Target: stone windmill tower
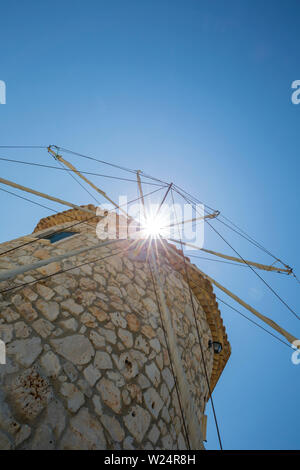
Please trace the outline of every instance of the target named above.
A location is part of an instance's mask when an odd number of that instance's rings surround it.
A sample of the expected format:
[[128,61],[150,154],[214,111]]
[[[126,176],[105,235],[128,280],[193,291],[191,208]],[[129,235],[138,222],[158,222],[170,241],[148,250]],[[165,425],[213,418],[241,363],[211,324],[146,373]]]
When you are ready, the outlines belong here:
[[[0,251],[0,449],[202,449],[206,431],[205,407],[214,389],[230,355],[230,347],[213,291],[212,284],[293,344],[296,338],[194,265],[173,243],[190,246],[215,256],[257,269],[295,276],[291,268],[269,252],[274,259],[271,265],[249,261],[240,256],[236,257],[195,246],[183,241],[160,236],[155,240],[141,235],[134,241],[123,233],[124,210],[59,154],[56,146],[49,146],[48,152],[121,211],[116,216],[115,234],[106,230],[104,242],[98,225],[108,214],[99,215],[93,205],[80,206],[1,178],[0,183],[73,208],[41,220],[32,234],[1,244]],[[143,178],[149,178],[166,191],[159,207],[158,212],[170,191],[173,199],[173,185],[143,174]],[[146,220],[147,214],[139,171],[124,169],[135,174]],[[174,225],[189,223],[201,219],[218,217],[219,212],[215,211],[194,219],[179,221]],[[195,205],[195,199],[176,186],[175,191],[186,201]],[[131,217],[125,212],[126,222]]]
[[[183,254],[169,243],[156,247],[155,260],[148,259],[146,248],[131,250],[128,240],[99,243],[95,230],[97,218],[91,220],[90,212],[95,213],[94,206],[83,206],[82,209],[73,209],[42,219],[32,234],[0,245],[0,273],[15,271],[15,276],[1,283],[0,314],[0,333],[6,347],[6,364],[0,365],[0,449],[203,449],[206,422],[205,407],[230,355],[230,348],[211,284],[196,268],[192,269],[188,259],[184,265]],[[218,355],[209,344],[222,344],[222,350]],[[197,339],[200,332],[202,351]]]

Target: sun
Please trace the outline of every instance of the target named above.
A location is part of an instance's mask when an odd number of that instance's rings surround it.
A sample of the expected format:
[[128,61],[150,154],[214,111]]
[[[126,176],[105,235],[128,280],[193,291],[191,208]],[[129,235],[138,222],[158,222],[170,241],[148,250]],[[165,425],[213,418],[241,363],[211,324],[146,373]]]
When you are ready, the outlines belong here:
[[144,232],[148,238],[149,237],[154,238],[158,238],[160,234],[161,230],[161,225],[160,221],[154,218],[148,218],[144,225]]
[[155,215],[149,214],[146,219],[143,220],[142,225],[142,231],[144,236],[148,238],[158,238],[163,235],[165,228],[164,228],[166,223],[165,220],[164,216],[161,214]]

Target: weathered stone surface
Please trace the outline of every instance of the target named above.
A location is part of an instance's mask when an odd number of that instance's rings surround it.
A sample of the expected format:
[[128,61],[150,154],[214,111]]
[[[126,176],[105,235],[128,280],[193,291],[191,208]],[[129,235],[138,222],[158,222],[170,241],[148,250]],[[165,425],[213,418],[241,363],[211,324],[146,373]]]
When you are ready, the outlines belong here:
[[108,320],[109,317],[108,317],[107,313],[100,308],[96,307],[90,307],[89,309],[90,311],[99,322],[103,322]]
[[125,436],[125,433],[119,422],[115,417],[111,417],[107,415],[103,414],[101,418],[101,421],[106,430],[108,431],[113,441],[122,442]]
[[44,285],[38,283],[37,285],[36,283],[36,289],[39,295],[44,299],[48,301],[49,300],[55,295],[55,292],[51,289]]
[[155,332],[151,326],[149,325],[143,325],[141,332],[149,339],[151,339],[155,337]]
[[[105,447],[115,450],[122,449],[185,448],[180,410],[151,276],[145,255],[129,257],[125,250],[117,261],[96,262],[52,277],[44,282],[38,282],[0,297],[0,338],[4,338],[8,348],[7,364],[0,368],[0,447],[28,449],[68,448],[91,449]],[[196,404],[196,417],[200,423],[207,389],[199,370],[200,351],[196,344],[196,332],[190,304],[189,290],[180,273],[175,273],[166,257],[161,257],[159,270],[167,304],[171,314],[179,352],[192,397]],[[78,224],[79,235],[72,240],[54,244],[40,240],[38,244],[46,247],[40,259],[65,253],[65,250],[94,244],[97,240],[93,226],[89,229],[89,224]],[[39,259],[35,244],[17,250],[1,260],[13,267]],[[206,344],[211,337],[206,316],[195,297],[197,319]],[[66,268],[95,259],[95,254],[91,252],[64,261],[50,269]],[[30,347],[27,363],[20,363],[21,352],[26,350],[25,344],[16,341],[32,340],[32,334],[39,342]],[[17,278],[18,283],[36,281],[36,271]],[[205,355],[209,373],[213,365],[214,358],[210,351]],[[100,255],[110,255],[117,245],[99,250]],[[70,225],[67,216],[61,213],[59,221]],[[30,369],[35,362],[35,368],[28,378],[24,367]]]
[[44,249],[39,249],[34,252],[34,256],[38,258],[39,259],[47,259],[49,258],[49,254],[48,250]]
[[141,404],[143,395],[142,394],[142,390],[140,386],[134,383],[132,383],[127,385],[127,389],[129,390],[132,400],[136,402]]
[[93,417],[89,412],[87,408],[82,408],[75,417],[71,419],[69,428],[64,435],[61,444],[61,449],[72,450],[102,450],[106,449],[106,442],[102,428],[98,420]]
[[25,322],[21,321],[17,322],[14,325],[15,334],[16,338],[26,338],[30,335],[32,330]]
[[129,314],[126,316],[127,324],[128,322],[128,327],[132,332],[136,332],[139,331],[140,327],[140,322],[137,316],[133,314]]
[[173,448],[173,442],[171,436],[167,435],[163,437],[162,436],[162,440],[163,448],[167,450],[172,450]]
[[163,405],[163,401],[162,400],[154,388],[150,388],[145,392],[144,397],[145,402],[148,409],[155,418],[157,418],[160,411]]
[[12,449],[12,443],[8,437],[4,433],[0,431],[0,449],[3,450],[8,450]]
[[124,422],[130,433],[133,435],[137,442],[141,442],[143,439],[149,427],[151,421],[151,417],[149,413],[144,409],[138,405],[132,407],[128,415],[124,416]]
[[122,375],[128,380],[132,379],[137,375],[139,371],[139,367],[137,362],[133,357],[133,352],[126,352],[121,354],[119,358],[116,359],[117,363],[117,367],[118,367]]
[[1,315],[5,320],[5,321],[9,323],[14,321],[21,317],[20,316],[16,311],[9,307],[10,308],[5,308],[1,310]]
[[41,357],[40,362],[43,369],[48,377],[52,377],[54,378],[58,376],[61,369],[61,367],[60,362],[57,356],[51,351],[49,351]]
[[38,297],[38,296],[33,290],[28,287],[24,287],[22,290],[22,293],[25,298],[31,302],[34,302]]
[[80,319],[83,324],[87,327],[92,328],[96,328],[98,324],[97,321],[93,315],[87,312],[86,312],[82,314]]
[[163,379],[164,379],[170,391],[172,391],[172,390],[174,386],[174,379],[172,374],[169,368],[164,368],[162,372]]
[[139,374],[137,379],[138,383],[142,389],[146,389],[146,388],[150,387],[150,383],[146,376],[143,374]]
[[73,384],[69,383],[63,383],[61,388],[61,392],[63,396],[67,398],[67,403],[68,409],[72,412],[76,412],[83,405],[85,401],[83,393]]
[[104,337],[99,335],[97,332],[93,331],[91,331],[89,336],[91,341],[96,349],[102,349],[105,345],[105,339]]
[[159,353],[161,350],[161,345],[158,339],[156,338],[152,338],[154,339],[151,339],[149,343],[150,343],[150,346],[154,349],[156,353]]
[[113,365],[110,357],[109,354],[103,351],[97,351],[95,357],[94,362],[94,366],[98,368],[99,370],[112,369]]
[[12,342],[7,346],[7,355],[13,355],[18,363],[25,367],[30,367],[42,351],[41,340],[37,337],[27,339],[19,339]]
[[63,329],[69,330],[75,332],[76,332],[78,327],[78,323],[76,319],[74,318],[69,318],[69,319],[61,321],[60,324],[61,325]]
[[30,303],[25,303],[27,302],[23,303],[18,307],[18,310],[23,317],[28,321],[30,322],[37,318],[38,316],[37,312],[36,311],[32,306]]
[[121,328],[119,328],[118,331],[118,335],[121,340],[124,344],[126,348],[131,348],[133,345],[133,336],[131,332],[125,329]]
[[31,450],[51,450],[55,449],[55,438],[51,429],[48,425],[44,424],[42,424],[37,428],[33,441],[27,446],[24,447]]
[[154,385],[157,388],[160,382],[160,372],[156,366],[154,362],[152,362],[152,363],[145,366],[145,370],[148,377]]
[[73,382],[77,379],[78,375],[78,371],[74,365],[70,362],[66,362],[63,366],[63,368],[68,377],[71,382]]
[[86,397],[91,398],[93,394],[92,388],[90,386],[88,382],[84,379],[79,379],[77,383],[77,385],[79,388],[83,393]]
[[127,326],[127,322],[119,312],[114,312],[112,313],[111,313],[110,317],[113,324],[118,327],[124,328]]
[[142,351],[147,355],[149,354],[150,348],[148,342],[144,337],[145,336],[139,335],[136,339],[135,344],[135,348]]
[[47,320],[41,318],[37,320],[35,320],[32,324],[32,326],[37,333],[44,338],[48,337],[54,329],[54,327],[52,323],[51,323]]
[[105,378],[101,378],[97,385],[97,388],[101,395],[102,401],[116,413],[120,413],[121,409],[121,397],[120,390],[115,386],[113,382]]
[[119,372],[112,370],[106,372],[106,376],[115,383],[118,388],[122,388],[125,383],[125,379],[124,378]]
[[54,262],[40,268],[38,268],[38,271],[44,276],[52,275],[53,274],[57,273],[61,270],[61,266],[60,263]]
[[95,411],[97,415],[102,416],[103,414],[103,410],[101,401],[99,396],[98,395],[94,395],[92,399],[94,406]]
[[151,429],[148,435],[148,437],[153,444],[155,445],[160,435],[160,432],[157,426],[154,424]]
[[52,301],[50,302],[39,299],[36,303],[37,308],[39,309],[46,318],[47,320],[52,321],[56,320],[59,314],[59,306],[57,302]]
[[73,335],[60,339],[51,340],[51,344],[57,352],[71,362],[75,364],[86,364],[90,361],[94,354],[94,350],[88,338],[82,335],[76,334],[78,335]]
[[61,402],[55,399],[49,403],[47,409],[45,423],[50,427],[54,434],[57,439],[59,438],[65,427],[66,421],[66,413],[64,408]]
[[43,378],[35,367],[33,367],[10,379],[7,388],[10,393],[11,400],[19,411],[20,414],[27,420],[31,420],[36,418],[46,406],[52,397],[52,392],[50,384]]
[[94,385],[101,376],[101,374],[98,369],[91,364],[83,371],[84,376],[90,385],[91,386],[93,387]]
[[15,436],[15,444],[16,448],[18,446],[26,440],[28,439],[28,438],[31,434],[31,428],[27,424],[23,424],[18,431]]
[[97,285],[95,281],[87,277],[83,277],[82,279],[81,277],[79,284],[82,289],[86,290],[90,290],[92,291],[96,289]]
[[71,313],[75,315],[78,315],[82,313],[84,309],[83,308],[82,306],[78,304],[71,298],[69,298],[61,303],[62,308],[63,308],[67,310]]
[[145,308],[148,312],[153,314],[158,315],[157,305],[156,304],[152,299],[151,297],[148,297],[142,300],[142,301]]
[[112,344],[116,344],[116,339],[117,341],[116,334],[112,330],[105,328],[99,328],[98,330],[100,334],[104,336],[106,340],[107,341]]

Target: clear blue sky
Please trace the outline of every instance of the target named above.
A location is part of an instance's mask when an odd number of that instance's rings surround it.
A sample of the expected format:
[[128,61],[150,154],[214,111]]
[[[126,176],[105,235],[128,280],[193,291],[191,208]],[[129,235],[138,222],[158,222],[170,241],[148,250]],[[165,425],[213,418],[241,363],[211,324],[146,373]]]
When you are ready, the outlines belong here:
[[[291,82],[300,78],[299,59],[300,2],[248,1],[155,0],[67,1],[12,1],[1,4],[0,55],[0,80],[5,80],[7,87],[7,105],[0,105],[0,145],[39,145],[56,144],[149,173],[178,184],[240,225],[278,256],[300,271],[298,250],[299,150],[300,105],[291,104]],[[291,363],[290,350],[222,305],[222,313],[232,346],[232,356],[215,391],[215,403],[224,449],[299,449],[299,381],[300,367]],[[300,332],[298,320],[246,269],[199,260],[199,266],[264,313],[298,336]],[[28,168],[1,162],[2,176],[78,203],[93,202],[69,177],[50,170]],[[1,240],[7,240],[31,232],[37,220],[51,213],[1,192],[2,210]],[[299,286],[292,278],[263,272],[264,278],[299,312]],[[45,151],[23,151],[1,150],[0,155],[37,162],[53,163]],[[271,260],[230,234],[221,230],[244,256],[267,262]],[[229,253],[229,249],[207,230],[205,247]],[[218,448],[216,432],[210,412],[207,449]],[[72,159],[80,168],[109,173],[108,169],[89,162]],[[103,187],[115,196],[120,188],[107,180]],[[129,195],[136,195],[136,189],[130,186]]]

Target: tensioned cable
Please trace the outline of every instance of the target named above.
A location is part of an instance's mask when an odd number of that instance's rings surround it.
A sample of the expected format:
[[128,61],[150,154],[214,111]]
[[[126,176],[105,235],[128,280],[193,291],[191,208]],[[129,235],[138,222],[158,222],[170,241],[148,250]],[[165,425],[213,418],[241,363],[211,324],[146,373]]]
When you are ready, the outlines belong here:
[[[289,266],[273,254],[266,248],[243,230],[235,224],[229,219],[230,218],[225,217],[221,212],[220,217],[226,220],[236,228],[237,230],[227,224],[219,218],[215,219],[220,223],[221,223],[255,246],[282,264],[287,267],[289,267]],[[178,188],[186,194],[186,195],[197,203],[204,204],[196,198],[177,186],[175,185],[176,188],[179,189]]]
[[94,157],[89,156],[61,147],[57,146],[53,146],[55,147],[60,151],[62,151],[68,153],[88,159],[99,162],[100,163],[114,167],[122,170],[125,171],[136,174],[136,170],[131,169],[118,165],[108,162],[98,159]]
[[[211,228],[237,255],[254,273],[268,288],[293,315],[299,320],[300,320],[300,316],[285,302],[282,298],[265,280],[252,266],[247,263],[247,262],[239,253],[219,232],[219,231],[212,226],[206,218],[205,221]],[[192,203],[192,201],[187,199],[185,196],[182,196],[187,202]],[[198,212],[196,208],[196,212]]]
[[[268,330],[258,323],[253,320],[249,317],[222,299],[216,295],[216,299],[224,304],[249,321],[276,339],[290,348],[291,348],[290,344],[286,342],[276,335]],[[196,283],[195,283],[197,287],[198,288],[203,291],[209,293],[209,291],[204,288],[200,285]],[[197,256],[194,257],[198,258]],[[217,261],[219,260],[214,260]],[[236,265],[239,266],[241,265]]]
[[[210,385],[209,380],[204,353],[203,347],[200,335],[194,303],[193,298],[192,289],[191,291],[189,276],[185,257],[183,252],[183,248],[180,229],[178,228],[181,246],[182,255],[187,282],[189,290],[190,297],[195,323],[199,344],[201,352],[202,361],[206,379],[208,389],[212,407],[214,419],[215,422],[220,449],[223,450],[219,427],[215,409],[214,402]],[[172,195],[173,206],[175,205],[173,191],[171,188],[171,197]],[[177,217],[176,211],[174,211],[176,219]]]
[[[219,218],[217,220],[239,235],[246,239],[249,242],[266,253],[285,266],[290,267],[285,263],[283,262],[264,247],[260,243],[255,241],[252,237],[236,225],[228,218],[221,214],[221,218],[223,218],[236,227],[239,231],[235,230]],[[134,170],[123,167],[91,157],[71,151],[72,150],[62,148],[55,146],[56,148],[73,154],[79,156],[90,159],[112,166],[119,168],[123,170],[131,172],[136,174],[136,170]],[[0,148],[40,148],[47,149],[49,146],[0,146]],[[178,185],[174,185],[174,188],[178,188],[176,192],[183,191],[185,194],[199,203],[204,204],[182,188],[181,189]],[[144,177],[152,179],[157,181],[165,185],[168,185],[168,183],[145,173],[141,172]],[[115,178],[107,175],[102,175],[100,176]],[[294,276],[299,284],[300,283],[295,274]],[[214,210],[207,205],[206,205],[210,210]],[[151,183],[143,182],[145,184],[149,184]],[[136,180],[130,180],[134,182]],[[27,161],[23,163],[28,163]],[[70,171],[65,169],[63,170]]]
[[161,310],[157,292],[153,274],[152,268],[150,263],[148,259],[148,263],[151,275],[153,286],[153,288],[155,293],[158,310],[160,315],[161,323],[164,335],[170,361],[170,364],[174,381],[178,400],[181,414],[185,433],[187,445],[189,450],[191,449],[190,441],[189,438],[185,419],[182,405],[178,387],[177,379],[176,377],[171,354],[168,340],[167,335],[164,324]]
[[[187,256],[191,258],[195,258],[210,261],[215,262],[232,265],[235,266],[245,268],[247,268],[247,266],[242,264],[234,263],[227,261],[219,260],[211,258],[203,257],[195,255],[192,255],[188,253]],[[187,249],[186,251],[188,251]],[[282,274],[284,274],[283,272]]]
[[[0,161],[5,161],[13,163],[17,163],[27,165],[48,168],[73,173],[76,171],[66,168],[62,167],[62,168],[51,165],[44,164],[31,162],[22,161],[13,159],[9,159],[5,157],[0,157]],[[97,176],[105,178],[114,179],[128,182],[132,182],[136,183],[136,180],[122,177],[117,177],[115,176],[102,174],[94,172],[89,172],[80,170],[76,170],[83,174],[85,174],[93,176]],[[143,181],[141,183],[146,184],[154,186],[159,186],[164,187],[164,185],[160,184]]]
[[[122,170],[134,173],[136,171],[124,167],[107,162],[97,159],[94,157],[87,156],[61,147],[55,146],[57,145],[52,145],[51,147],[53,146],[58,149],[72,154],[100,162],[101,163],[108,165],[113,166]],[[32,148],[30,149],[37,148],[41,148],[46,149],[50,147],[49,146],[0,146],[0,148],[8,148],[13,149],[20,148],[25,149]]]
[[[55,147],[59,150],[66,152],[85,158],[97,161],[104,164],[116,167],[125,171],[127,171],[136,174],[138,170],[135,170],[120,166],[115,164],[109,163],[99,159],[75,152],[68,149],[66,149],[62,147],[54,146]],[[146,178],[152,179],[162,183],[165,185],[169,185],[170,184],[166,182],[147,174],[143,172],[139,173],[141,174]]]
[[[132,173],[136,173],[136,170],[131,169],[114,164],[101,160],[79,153],[54,145],[52,146],[54,147],[65,152],[69,153],[85,158],[89,159],[108,165],[116,167],[125,171],[131,172]],[[0,148],[7,149],[47,149],[50,147],[48,146],[15,146],[9,145],[11,146],[0,146]],[[144,172],[140,172],[143,173],[146,178],[148,178],[159,181],[166,185],[169,184],[150,175],[146,175]]]
[[[257,248],[264,252],[270,256],[276,261],[280,263],[287,268],[291,270],[291,275],[295,278],[299,285],[300,283],[300,282],[296,275],[291,267],[273,254],[270,251],[240,228],[229,219],[223,215],[221,214],[220,213],[220,217],[228,221],[235,227],[239,230],[236,230],[232,227],[223,221],[218,217],[215,220],[225,226],[250,243]],[[195,198],[191,196],[192,200],[197,201],[193,204],[200,203],[200,201]],[[183,197],[184,197],[182,193],[179,191],[175,191],[179,194]],[[284,274],[286,273],[279,272],[277,273]]]
[[[236,230],[218,218],[217,219],[219,222],[226,226],[231,230],[238,234],[240,236],[244,238],[255,246],[271,256],[272,257],[277,261],[281,262],[283,265],[287,266],[287,265],[274,255],[261,244],[236,225],[226,217],[222,214],[220,214],[220,217],[223,218],[228,221],[235,227],[240,231]],[[186,194],[190,199],[194,201],[194,203],[197,203],[204,204],[195,197],[191,195],[185,191],[181,188],[179,189]],[[181,191],[177,191],[177,192],[183,196],[184,195],[179,192]],[[176,186],[177,190],[180,187]]]
[[[58,214],[61,213],[47,206],[43,205],[25,197],[9,191],[2,188],[0,190],[37,205],[50,210]],[[58,230],[51,233],[56,234],[68,229],[72,228],[81,224],[86,224],[89,226],[94,227],[90,224],[88,224],[88,221],[96,218],[97,216],[96,214],[90,217],[85,220],[80,221],[68,226]],[[36,239],[22,244],[16,247],[14,247],[1,253],[0,252],[0,256],[4,255],[10,252],[25,246],[29,245],[38,241],[40,241],[40,238],[36,238]],[[122,205],[118,206],[118,208],[122,208],[122,207],[137,201],[141,199],[141,197],[132,200]],[[164,188],[159,188],[155,190],[145,194],[144,197],[149,196],[163,189]],[[64,214],[65,216],[70,218],[72,220],[76,220],[68,214]],[[114,208],[107,211],[108,213],[117,209]]]
[[0,148],[13,149],[19,148],[24,149],[45,149],[48,147],[46,146],[5,146],[1,145]]
[[[100,205],[100,201],[82,184],[75,176],[72,172],[67,173],[72,177],[73,180],[83,188],[85,192],[91,196],[94,200],[95,201]],[[58,160],[57,160],[61,167],[64,169],[63,164]]]
[[[71,150],[56,146],[57,145],[51,145],[50,147],[54,147],[59,150],[84,158],[96,161],[100,163],[121,169],[121,170],[136,174],[137,170],[130,169],[125,167],[101,160],[97,159],[97,158],[85,155]],[[38,149],[36,148],[43,149],[48,149],[49,147],[50,146],[0,146],[0,148],[11,149]],[[144,174],[146,173],[140,172],[143,173],[144,177],[163,183],[164,185],[168,185],[168,183],[149,175]],[[150,184],[145,182],[144,182],[144,184]]]
[[[258,323],[253,320],[249,317],[222,299],[216,295],[216,299],[224,304],[249,321],[273,337],[280,342],[284,344],[291,349],[291,345],[283,340],[282,339],[271,332]],[[196,283],[197,288],[207,293],[209,293],[209,291],[204,288],[200,285]]]
[[290,348],[292,348],[290,344],[286,342],[279,337],[274,334],[256,322],[228,303],[222,299],[220,297],[216,296],[216,299],[221,302],[246,319],[276,339],[285,345]]

